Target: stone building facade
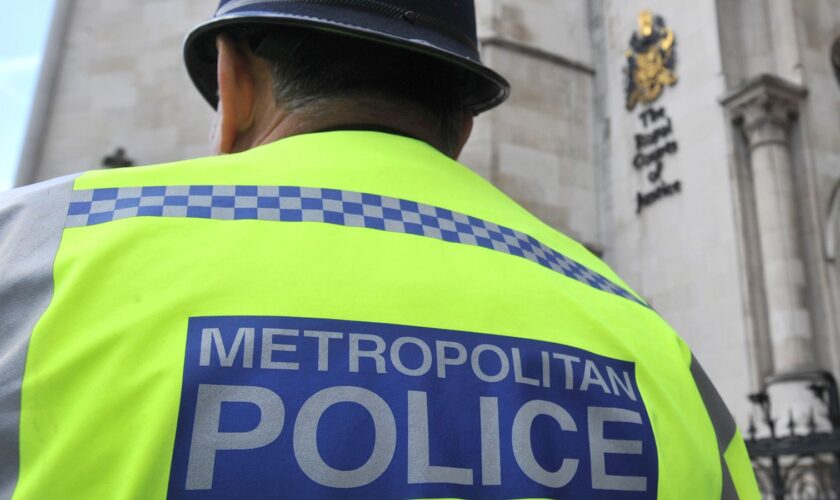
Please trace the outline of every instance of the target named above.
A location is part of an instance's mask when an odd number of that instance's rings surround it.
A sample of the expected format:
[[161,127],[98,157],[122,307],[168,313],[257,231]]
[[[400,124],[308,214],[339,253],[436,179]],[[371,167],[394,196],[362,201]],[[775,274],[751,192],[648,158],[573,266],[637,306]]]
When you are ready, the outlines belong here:
[[[759,389],[769,375],[822,368],[840,375],[840,264],[837,259],[840,200],[840,71],[832,66],[831,49],[840,36],[840,0],[587,0],[477,0],[484,60],[509,78],[514,88],[509,104],[482,116],[461,160],[550,224],[600,254],[679,331],[705,366],[743,427],[751,411],[746,395]],[[17,179],[20,185],[102,165],[103,158],[121,146],[135,163],[155,163],[209,154],[207,132],[212,114],[189,82],[181,63],[180,42],[191,26],[211,13],[214,0],[63,0],[58,3],[39,93]],[[634,74],[627,56],[646,57],[629,43],[634,32],[643,48],[650,27],[664,36],[652,57],[664,57],[674,75],[655,100],[628,109],[627,91]],[[640,14],[648,9],[650,25],[640,24]],[[667,32],[675,36],[667,50]]]

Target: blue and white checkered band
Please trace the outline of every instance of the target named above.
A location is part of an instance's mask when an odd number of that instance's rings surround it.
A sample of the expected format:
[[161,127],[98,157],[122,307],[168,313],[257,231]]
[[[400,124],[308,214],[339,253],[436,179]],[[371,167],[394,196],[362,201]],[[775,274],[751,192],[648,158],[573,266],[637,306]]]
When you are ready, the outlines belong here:
[[298,187],[239,186],[162,186],[155,187],[106,188],[74,191],[69,206],[66,227],[91,226],[128,218],[150,217],[198,218],[230,221],[253,220],[284,222],[317,222],[423,236],[448,242],[482,247],[526,259],[592,287],[630,300],[647,307],[645,303],[626,290],[606,278],[543,244],[534,238],[519,231],[446,209],[395,198],[342,190]]

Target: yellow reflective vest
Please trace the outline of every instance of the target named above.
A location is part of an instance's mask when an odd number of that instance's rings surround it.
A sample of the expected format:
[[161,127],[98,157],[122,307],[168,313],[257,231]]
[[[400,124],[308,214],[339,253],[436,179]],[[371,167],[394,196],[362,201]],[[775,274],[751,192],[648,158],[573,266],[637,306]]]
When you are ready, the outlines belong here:
[[245,153],[149,167],[90,172],[6,193],[0,200],[0,498],[31,499],[168,498],[391,498],[750,499],[759,497],[745,446],[727,409],[685,344],[640,297],[583,247],[544,224],[465,167],[416,140],[377,132],[338,131],[295,136]]

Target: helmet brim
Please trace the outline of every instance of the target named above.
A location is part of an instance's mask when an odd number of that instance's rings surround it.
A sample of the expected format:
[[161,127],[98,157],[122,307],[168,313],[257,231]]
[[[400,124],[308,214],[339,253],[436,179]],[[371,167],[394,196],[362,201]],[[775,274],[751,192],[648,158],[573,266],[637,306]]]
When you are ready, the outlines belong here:
[[308,4],[306,11],[295,12],[295,5],[291,4],[282,12],[237,12],[214,18],[196,27],[187,37],[184,43],[184,57],[189,76],[203,97],[215,109],[218,105],[217,56],[215,41],[217,35],[233,27],[246,26],[297,27],[335,33],[398,47],[441,60],[462,72],[464,107],[477,114],[497,106],[506,100],[510,93],[510,85],[502,76],[482,64],[476,48],[431,29],[398,19],[386,18],[361,11],[355,11],[333,6]]

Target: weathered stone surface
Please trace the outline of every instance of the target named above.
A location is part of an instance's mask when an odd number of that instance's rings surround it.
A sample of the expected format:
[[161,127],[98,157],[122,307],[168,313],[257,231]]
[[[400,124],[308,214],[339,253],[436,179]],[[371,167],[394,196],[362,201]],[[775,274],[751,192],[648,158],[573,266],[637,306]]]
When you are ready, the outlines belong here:
[[138,165],[183,159],[185,151],[209,153],[208,133],[211,111],[193,89],[181,62],[180,45],[184,35],[194,24],[211,14],[216,3],[211,0],[157,0],[149,2],[77,0],[71,11],[54,93],[32,180],[42,180],[70,172],[100,167],[102,158],[120,145]]

